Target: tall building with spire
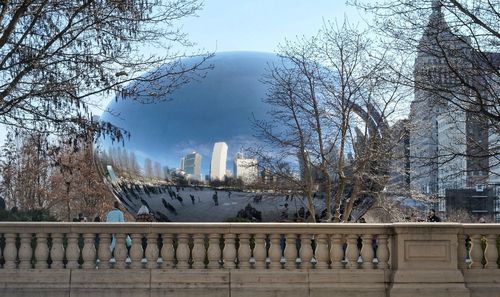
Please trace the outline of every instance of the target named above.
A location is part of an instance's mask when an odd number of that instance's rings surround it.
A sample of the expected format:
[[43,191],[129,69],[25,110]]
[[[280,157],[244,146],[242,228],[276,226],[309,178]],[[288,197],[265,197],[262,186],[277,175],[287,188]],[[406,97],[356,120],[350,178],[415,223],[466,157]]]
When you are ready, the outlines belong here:
[[210,180],[223,180],[226,173],[226,168],[228,145],[224,142],[218,142],[214,144],[211,161],[210,172]]
[[[468,102],[472,100],[467,93],[460,90],[461,81],[454,71],[465,73],[474,67],[473,49],[470,45],[467,38],[453,34],[445,20],[440,1],[434,0],[432,6],[432,11],[429,21],[419,42],[414,68],[414,81],[415,85],[414,96],[410,111],[410,181],[412,190],[420,193],[444,197],[446,189],[454,189],[471,187],[478,183],[484,183],[487,176],[488,159],[476,157],[480,154],[481,150],[487,150],[488,139],[487,124],[474,114],[452,103],[457,101]],[[460,65],[453,68],[449,65]]]

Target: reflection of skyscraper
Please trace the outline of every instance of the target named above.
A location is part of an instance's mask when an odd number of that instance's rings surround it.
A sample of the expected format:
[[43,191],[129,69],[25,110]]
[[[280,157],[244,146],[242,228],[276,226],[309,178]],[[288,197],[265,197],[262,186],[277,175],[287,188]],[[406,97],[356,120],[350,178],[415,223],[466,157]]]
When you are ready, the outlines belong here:
[[178,167],[182,170],[184,170],[184,164],[185,158],[184,157],[180,159],[180,167]]
[[191,176],[191,178],[198,180],[202,180],[201,169],[201,164],[202,156],[198,153],[194,152],[192,153],[187,155],[183,158],[181,163],[183,166],[182,170],[187,174]]
[[211,166],[210,175],[211,180],[223,180],[226,173],[226,166],[228,146],[225,142],[218,142],[214,144],[211,162]]
[[249,159],[245,158],[240,152],[235,156],[234,163],[234,176],[241,179],[245,183],[250,183],[256,181],[258,174],[257,159]]

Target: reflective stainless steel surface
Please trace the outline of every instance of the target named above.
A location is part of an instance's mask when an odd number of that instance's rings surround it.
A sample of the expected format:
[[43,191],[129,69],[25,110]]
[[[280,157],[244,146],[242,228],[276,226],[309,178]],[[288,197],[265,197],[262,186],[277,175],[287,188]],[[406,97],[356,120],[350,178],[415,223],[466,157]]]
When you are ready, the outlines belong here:
[[[130,138],[121,143],[113,143],[107,138],[99,139],[95,148],[96,158],[101,172],[106,182],[112,189],[114,194],[131,213],[136,213],[142,204],[148,205],[159,220],[184,221],[221,221],[233,217],[248,204],[262,212],[262,220],[267,221],[279,219],[287,203],[290,217],[301,208],[300,201],[287,201],[286,195],[233,192],[231,196],[224,190],[218,190],[218,203],[214,202],[215,189],[204,187],[177,188],[164,180],[167,175],[172,180],[179,172],[182,158],[196,151],[201,156],[200,173],[189,177],[204,181],[209,174],[213,148],[216,142],[224,142],[228,145],[226,168],[233,171],[233,159],[239,151],[260,142],[252,135],[256,134],[251,122],[253,118],[261,120],[267,118],[268,107],[262,100],[266,94],[265,85],[261,82],[262,76],[269,65],[280,60],[275,54],[248,52],[217,53],[208,63],[213,64],[213,69],[209,70],[205,78],[190,82],[168,96],[161,97],[159,103],[145,104],[136,101],[133,96],[111,102],[108,108],[110,112],[103,115],[101,119],[130,132]],[[154,93],[155,85],[142,84],[143,94]],[[195,63],[196,59],[191,60],[187,59],[186,64]]]

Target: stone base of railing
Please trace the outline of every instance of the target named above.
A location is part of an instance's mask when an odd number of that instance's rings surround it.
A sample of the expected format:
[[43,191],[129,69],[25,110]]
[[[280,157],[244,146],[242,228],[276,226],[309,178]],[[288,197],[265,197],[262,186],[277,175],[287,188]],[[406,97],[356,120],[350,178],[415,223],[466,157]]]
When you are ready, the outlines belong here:
[[393,274],[392,281],[393,284],[390,289],[390,297],[411,297],[415,296],[415,292],[419,292],[418,296],[447,297],[451,296],[456,297],[471,297],[470,293],[468,289],[465,285],[464,278],[461,272],[457,270],[432,270],[428,271],[397,271]]
[[390,275],[388,270],[378,270],[364,271],[356,269],[339,271],[297,270],[264,271],[231,269],[219,270],[182,270],[134,269],[101,271],[76,269],[59,269],[43,270],[30,269],[27,270],[0,271],[0,290],[2,296],[23,297],[65,297],[69,296],[74,297],[109,297],[128,296],[139,297],[164,296],[187,297],[222,297],[227,296],[236,297],[285,296],[289,297],[324,296],[347,296],[354,297],[358,296],[383,297],[387,296],[387,289]]
[[[365,271],[357,270],[329,271],[310,270],[278,271],[265,271],[230,269],[226,270],[178,270],[134,269],[101,271],[76,269],[54,269],[48,270],[20,269],[8,271],[0,271],[0,288],[1,296],[23,297],[89,297],[116,297],[120,296],[147,297],[165,296],[186,297],[223,297],[227,296],[250,297],[273,296],[299,297],[344,296],[354,297],[359,296],[381,297],[446,296],[467,296],[496,297],[500,296],[500,271],[493,271],[487,274],[480,270],[465,270],[462,275],[465,282],[459,283],[432,272],[428,275],[435,278],[436,282],[416,283],[411,281],[398,283],[390,286],[391,275],[388,270],[377,270]],[[405,277],[412,277],[409,273]]]
[[496,297],[500,296],[500,270],[490,270],[486,272],[486,274],[484,270],[465,270],[463,271],[465,282],[467,287],[471,293],[471,297],[479,296],[484,297]]

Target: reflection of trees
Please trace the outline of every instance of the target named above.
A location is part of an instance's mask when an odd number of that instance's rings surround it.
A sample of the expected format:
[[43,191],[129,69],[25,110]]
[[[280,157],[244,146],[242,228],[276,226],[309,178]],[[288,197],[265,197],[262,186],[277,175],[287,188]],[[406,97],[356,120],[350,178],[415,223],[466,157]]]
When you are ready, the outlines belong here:
[[[223,180],[216,179],[212,180],[210,180],[209,185],[216,188],[220,187],[229,188],[233,189],[240,190],[244,189],[244,183],[241,178],[237,178],[230,176],[225,176]],[[191,184],[196,184],[196,181],[191,181]]]
[[139,176],[140,175],[140,171],[141,169],[134,152],[130,152],[129,155],[129,166],[130,166],[128,171],[131,175],[135,176]]
[[99,162],[98,166],[101,166],[101,170],[106,173],[106,166],[111,165],[114,171],[117,176],[125,177],[133,179],[138,179],[141,173],[141,168],[137,160],[136,156],[134,152],[129,152],[124,148],[112,146],[108,148],[108,152],[104,151],[99,151]]
[[154,164],[154,169],[153,167],[154,173],[154,177],[158,179],[162,179],[163,177],[162,173],[161,164],[159,162],[155,161]]
[[148,158],[147,157],[144,161],[144,177],[148,178],[152,178],[154,176],[153,173],[153,169],[152,160]]
[[117,176],[133,180],[165,180],[166,173],[163,172],[161,163],[157,161],[154,161],[149,158],[144,159],[144,165],[142,169],[134,152],[129,152],[125,149],[120,147],[109,147],[108,153],[100,152],[99,158],[99,162],[105,173],[106,171],[106,165],[112,165],[114,171]]

